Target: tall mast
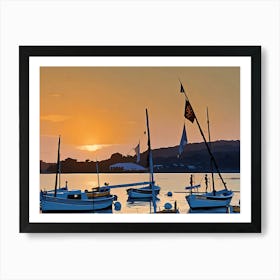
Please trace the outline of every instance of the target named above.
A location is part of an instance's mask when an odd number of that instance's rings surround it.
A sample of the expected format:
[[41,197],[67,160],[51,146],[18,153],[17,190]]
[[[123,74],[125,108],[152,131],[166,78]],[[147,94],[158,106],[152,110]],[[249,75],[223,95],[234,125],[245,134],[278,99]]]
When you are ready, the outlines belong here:
[[[61,187],[61,168],[60,153],[60,140],[59,142],[59,161],[58,165],[59,163],[58,167],[58,171],[59,185],[59,190]],[[59,137],[60,139],[60,136]]]
[[152,196],[154,211],[155,214],[156,212],[156,205],[155,198],[154,183],[153,166],[152,152],[151,147],[150,135],[149,124],[148,111],[146,108],[146,121],[147,125],[148,143],[148,154],[149,160],[150,178],[150,183],[152,190]]
[[[211,151],[207,141],[196,116],[196,114],[194,118],[198,126],[200,132],[202,136],[208,152],[210,156],[211,161],[213,162],[219,176],[223,184],[225,189],[227,190],[226,184],[225,181],[224,181],[217,164],[215,159]],[[186,94],[185,91],[183,91],[185,96],[186,101],[188,101],[190,105],[190,102]],[[180,81],[181,85],[183,84]]]
[[59,161],[59,190],[61,187],[61,164]]
[[[207,119],[208,131],[208,135],[209,145],[211,149],[211,144],[210,129],[210,124],[208,110],[208,106],[207,108]],[[212,159],[210,159],[210,166],[211,170],[212,184],[213,191],[215,194],[215,186],[214,181],[213,166]]]
[[99,173],[98,162],[96,159],[96,168],[98,183],[98,189],[100,186]]
[[57,162],[56,176],[55,183],[55,188],[54,197],[56,197],[57,193],[57,187],[58,179],[58,175],[60,172],[60,137],[59,135],[58,147]]

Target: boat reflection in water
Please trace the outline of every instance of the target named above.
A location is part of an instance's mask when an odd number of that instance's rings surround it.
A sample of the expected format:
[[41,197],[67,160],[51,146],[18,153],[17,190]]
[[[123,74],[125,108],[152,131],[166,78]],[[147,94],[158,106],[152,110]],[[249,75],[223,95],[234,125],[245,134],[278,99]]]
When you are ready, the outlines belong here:
[[[150,183],[148,186],[136,189],[134,188],[127,189],[127,192],[129,199],[152,199],[153,194],[152,192],[152,188],[154,189],[154,195],[156,196],[158,195],[160,191],[160,187],[155,185],[154,186],[150,186],[152,185]],[[151,183],[154,184],[154,183],[155,182]]]
[[[133,199],[135,198],[128,198],[127,201],[128,206],[129,204],[142,205],[146,205],[147,203],[151,203],[153,202],[153,198],[139,198]],[[160,199],[156,197],[155,200],[156,201],[160,201]]]
[[221,207],[205,209],[190,209],[188,213],[206,214],[215,214],[215,213],[219,214],[224,213],[228,213],[235,214],[240,213],[240,207],[238,206],[228,206],[226,207]]
[[[59,213],[81,213],[88,214],[88,213],[91,214],[111,214],[113,213],[113,209],[112,206],[110,206],[104,209],[90,211],[82,212],[80,210],[75,212],[76,211],[66,211],[60,210]],[[48,211],[47,213],[58,213],[57,211]],[[47,212],[44,212],[42,213],[46,213]]]
[[107,207],[109,208],[93,211],[89,213],[100,214],[107,213],[108,214],[112,214],[113,213],[113,209],[112,206]]
[[164,209],[162,210],[157,211],[158,214],[176,214],[180,213],[178,208],[177,207],[177,201],[174,202],[174,208],[171,203],[167,202],[166,204],[165,202]]

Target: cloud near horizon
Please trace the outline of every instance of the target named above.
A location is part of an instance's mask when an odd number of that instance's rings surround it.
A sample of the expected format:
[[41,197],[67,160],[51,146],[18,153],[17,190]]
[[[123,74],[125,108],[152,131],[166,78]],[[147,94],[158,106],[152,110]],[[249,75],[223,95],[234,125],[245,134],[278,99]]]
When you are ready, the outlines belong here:
[[55,115],[47,115],[41,116],[41,118],[40,119],[44,121],[57,122],[61,122],[66,120],[70,118],[69,116],[63,115],[57,115],[53,114]]

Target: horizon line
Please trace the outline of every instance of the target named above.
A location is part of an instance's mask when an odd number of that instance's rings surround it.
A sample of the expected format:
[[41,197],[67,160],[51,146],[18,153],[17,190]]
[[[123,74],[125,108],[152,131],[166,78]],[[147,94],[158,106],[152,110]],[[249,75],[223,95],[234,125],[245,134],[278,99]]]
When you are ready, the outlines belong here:
[[[78,162],[86,162],[87,160],[90,162],[94,162],[98,161],[99,162],[103,161],[108,160],[112,157],[113,154],[119,154],[125,157],[132,157],[132,158],[136,156],[137,155],[130,156],[132,155],[125,155],[121,153],[116,151],[117,152],[112,153],[109,158],[104,159],[100,160],[91,160],[88,158],[82,161],[78,161],[79,160],[74,158],[68,157],[67,157],[63,160],[60,161],[64,161],[67,159],[71,159],[75,160]],[[221,140],[210,141],[210,143],[221,142],[240,142],[240,139],[233,140],[227,140],[219,139]],[[158,150],[161,149],[175,148],[181,146],[179,145],[174,145],[176,146],[161,147],[157,148],[153,148],[152,151]],[[196,142],[192,143],[188,143],[187,145],[201,144],[204,144],[204,142]],[[39,160],[46,163],[54,163],[52,162],[47,162],[41,159]],[[147,150],[144,151],[139,154],[143,154],[147,152]]]

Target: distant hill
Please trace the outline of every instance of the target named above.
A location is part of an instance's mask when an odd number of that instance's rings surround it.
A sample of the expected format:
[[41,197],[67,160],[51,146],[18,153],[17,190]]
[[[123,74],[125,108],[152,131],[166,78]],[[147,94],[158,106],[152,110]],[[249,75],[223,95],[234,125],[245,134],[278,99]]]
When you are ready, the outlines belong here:
[[[192,144],[186,144],[184,152],[178,159],[178,147],[179,146],[155,149],[152,151],[153,155],[154,169],[155,172],[161,172],[165,173],[172,172],[211,172],[210,163],[210,158],[204,143],[196,143]],[[219,140],[211,143],[211,149],[221,172],[240,173],[240,141],[231,141]],[[103,173],[132,172],[149,172],[146,170],[128,170],[124,170],[119,164],[117,168],[110,168],[110,166],[120,163],[136,163],[136,156],[125,156],[119,153],[113,153],[111,158],[99,162],[99,172]],[[68,158],[61,162],[61,173],[96,173],[96,165],[95,161],[87,160],[83,162],[79,162],[75,159]],[[46,163],[40,160],[40,173],[56,173],[56,163]],[[141,154],[139,165],[143,167],[147,167],[147,151]]]

